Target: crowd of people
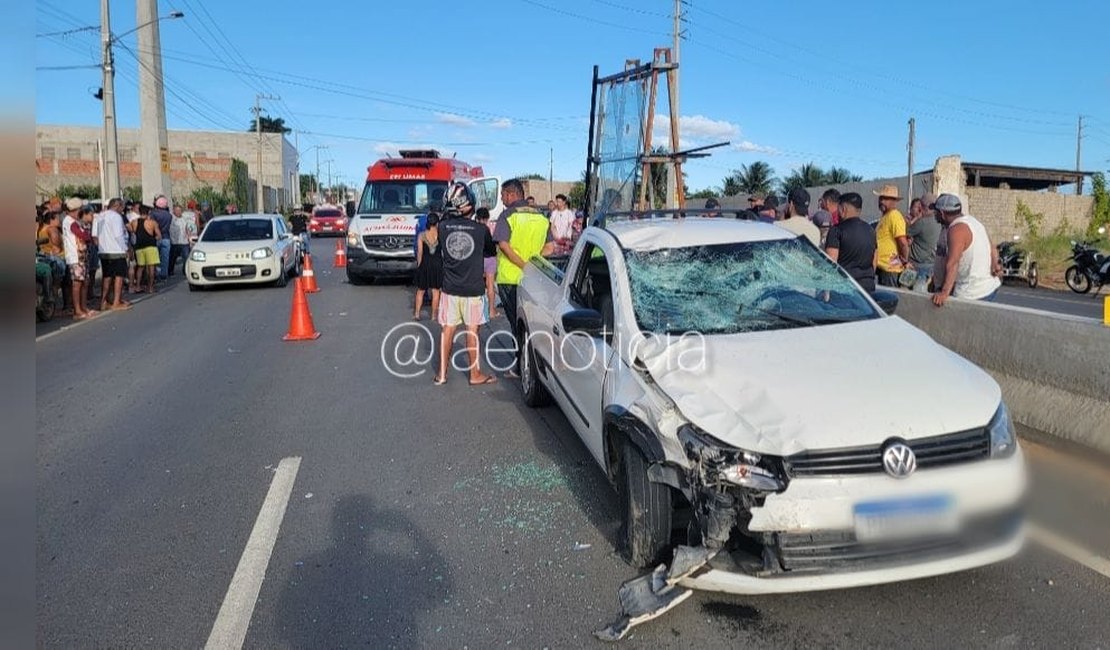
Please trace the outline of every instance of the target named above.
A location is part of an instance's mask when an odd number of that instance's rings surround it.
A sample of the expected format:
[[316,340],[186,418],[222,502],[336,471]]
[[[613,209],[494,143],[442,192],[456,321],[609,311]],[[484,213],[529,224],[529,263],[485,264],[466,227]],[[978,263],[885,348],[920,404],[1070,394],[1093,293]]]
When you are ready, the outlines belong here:
[[[863,196],[855,192],[842,194],[835,189],[826,190],[820,197],[817,210],[810,214],[810,194],[802,188],[791,189],[782,205],[776,196],[756,193],[748,197],[749,207],[739,217],[773,224],[805,237],[835,261],[866,290],[874,291],[877,286],[901,287],[915,291],[931,293],[934,304],[941,306],[953,295],[967,299],[993,301],[1001,284],[1001,267],[997,253],[982,223],[964,211],[962,201],[954,194],[926,194],[911,200],[908,218],[899,209],[902,199],[898,186],[887,184],[874,192],[881,216],[874,227],[861,218],[864,208]],[[720,209],[716,199],[707,199],[706,210]]]
[[37,207],[36,224],[36,252],[53,269],[63,313],[81,321],[105,311],[131,309],[131,302],[123,298],[125,294],[156,293],[159,285],[175,273],[179,260],[182,266],[182,273],[192,245],[205,222],[213,216],[210,205],[189,200],[185,205],[172,206],[168,197],[159,194],[150,205],[114,198],[101,205],[75,196],[64,201],[55,196]]

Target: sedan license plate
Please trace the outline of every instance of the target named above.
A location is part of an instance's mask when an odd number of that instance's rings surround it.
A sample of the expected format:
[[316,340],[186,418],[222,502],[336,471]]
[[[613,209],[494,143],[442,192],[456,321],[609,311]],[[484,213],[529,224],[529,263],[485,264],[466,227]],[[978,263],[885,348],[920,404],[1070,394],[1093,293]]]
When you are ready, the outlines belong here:
[[853,510],[856,537],[858,541],[876,541],[894,539],[916,538],[936,535],[955,534],[958,530],[958,520],[952,497],[944,495],[856,503]]
[[216,277],[237,277],[241,275],[241,268],[217,268],[215,273]]

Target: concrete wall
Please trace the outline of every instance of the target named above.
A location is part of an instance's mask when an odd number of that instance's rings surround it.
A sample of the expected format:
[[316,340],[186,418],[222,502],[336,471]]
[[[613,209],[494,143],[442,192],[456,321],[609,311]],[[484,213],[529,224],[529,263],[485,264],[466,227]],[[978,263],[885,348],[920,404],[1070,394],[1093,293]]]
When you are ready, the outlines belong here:
[[985,224],[993,241],[1008,239],[1014,234],[1026,234],[1026,224],[1016,216],[1017,204],[1019,200],[1026,204],[1033,212],[1044,214],[1045,218],[1040,232],[1048,234],[1066,220],[1068,229],[1072,231],[1084,229],[1091,218],[1093,207],[1093,196],[1019,190],[1010,190],[969,186],[965,191],[968,206],[964,209]]
[[[928,295],[900,291],[897,315],[929,334],[933,339],[988,371],[998,382],[1015,421],[1057,437],[1110,453],[1110,329],[1095,320],[996,304],[952,299],[942,308],[935,308]],[[928,387],[922,387],[924,396],[928,394]]]
[[[253,183],[258,175],[257,163],[258,143],[256,134],[244,132],[172,131],[168,132],[173,197],[180,197],[206,185],[221,188],[227,179],[232,159],[237,158],[247,163],[249,177]],[[36,129],[36,183],[40,194],[49,194],[62,184],[100,184],[99,144],[103,131],[98,127],[38,125]],[[275,207],[271,202],[291,205],[295,199],[295,188],[288,188],[290,180],[295,180],[297,160],[295,148],[280,134],[263,133],[263,183],[268,189],[267,208]],[[139,148],[140,138],[138,129],[120,129],[118,134],[121,181],[122,187],[142,184]]]

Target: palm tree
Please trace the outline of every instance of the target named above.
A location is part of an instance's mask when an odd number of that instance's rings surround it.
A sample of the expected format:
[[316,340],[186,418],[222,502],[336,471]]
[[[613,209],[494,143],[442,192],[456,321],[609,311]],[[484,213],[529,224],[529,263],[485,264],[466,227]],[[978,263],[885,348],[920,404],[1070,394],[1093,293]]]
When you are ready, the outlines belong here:
[[763,161],[756,161],[748,165],[741,165],[740,170],[735,170],[722,181],[723,192],[727,197],[743,193],[751,194],[756,192],[769,193],[777,180],[770,165]]
[[811,162],[802,165],[796,169],[786,178],[782,181],[781,188],[784,194],[795,188],[802,188],[815,187],[821,185],[826,184],[827,175],[819,166]]
[[833,166],[825,174],[824,184],[833,185],[862,181],[862,176],[853,174],[845,168]]

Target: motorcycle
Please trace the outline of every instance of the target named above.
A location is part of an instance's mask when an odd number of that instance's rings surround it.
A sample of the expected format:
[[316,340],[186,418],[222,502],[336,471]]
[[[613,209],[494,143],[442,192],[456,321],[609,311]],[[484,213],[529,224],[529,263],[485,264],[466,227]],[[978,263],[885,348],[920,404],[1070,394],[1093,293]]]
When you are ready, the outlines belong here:
[[[1075,263],[1065,271],[1065,279],[1066,283],[1072,291],[1082,294],[1088,293],[1092,287],[1096,288],[1095,296],[1099,293],[1104,284],[1110,283],[1110,257],[1101,253],[1094,247],[1092,242],[1085,241],[1081,242],[1071,241],[1072,251],[1070,260]],[[1105,227],[1100,227],[1098,231],[1100,235],[1106,232]]]
[[61,297],[60,291],[63,277],[49,258],[43,255],[36,254],[36,319],[40,322],[50,321],[56,313]]
[[1017,243],[1021,236],[1015,235],[1012,241],[1004,241],[997,245],[998,256],[1001,269],[1000,278],[1018,278],[1026,281],[1031,288],[1038,286],[1039,278],[1037,263],[1032,260],[1032,256],[1020,248]]

